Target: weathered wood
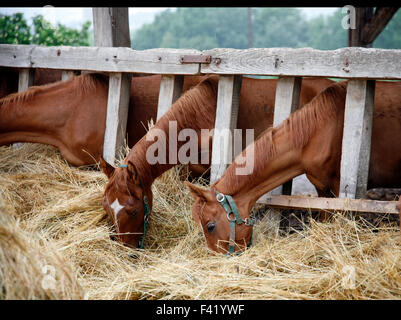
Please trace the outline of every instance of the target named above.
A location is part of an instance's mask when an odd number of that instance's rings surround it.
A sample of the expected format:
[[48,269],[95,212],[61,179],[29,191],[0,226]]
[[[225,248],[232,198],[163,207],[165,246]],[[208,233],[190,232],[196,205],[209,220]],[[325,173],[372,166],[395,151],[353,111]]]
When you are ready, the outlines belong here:
[[396,201],[383,201],[359,199],[326,198],[322,197],[307,197],[297,196],[277,195],[263,196],[263,203],[267,204],[272,207],[281,208],[308,209],[315,210],[340,211],[363,212],[367,212],[383,214],[387,213],[394,214],[399,214],[399,212],[396,208]]
[[183,76],[163,75],[161,80],[158,103],[157,120],[159,120],[176,100],[181,96],[184,78]]
[[362,32],[365,25],[373,16],[373,7],[355,7],[355,27],[353,30],[352,28],[348,29],[348,47],[362,47],[371,48],[373,43],[367,43],[363,41],[363,37]]
[[[224,74],[236,74],[290,76],[308,76],[350,78],[383,79],[401,79],[401,50],[391,49],[361,48],[356,47],[333,50],[318,50],[310,48],[256,48],[244,50],[236,49],[214,49],[201,52],[193,49],[153,49],[138,51],[128,48],[68,47],[48,47],[25,45],[18,45],[0,44],[0,66],[27,68],[32,67],[71,70],[86,70],[110,72],[146,73],[193,75],[201,73]],[[212,64],[184,64],[180,63],[180,57],[187,54],[200,54],[212,56]]]
[[93,14],[94,38],[95,45],[99,47],[130,47],[131,45],[129,27],[128,7],[94,7],[92,10]]
[[[18,92],[22,92],[27,90],[29,87],[33,85],[34,79],[34,69],[28,68],[24,68],[19,70],[19,71]],[[23,146],[23,143],[13,143],[13,148],[17,149]]]
[[307,76],[353,78],[382,79],[401,79],[401,50],[396,50],[368,48],[343,48],[335,50],[319,50],[308,48],[301,48],[297,49],[287,48],[258,48],[244,50],[236,49],[226,49],[222,48],[202,51],[206,54],[213,56],[212,61],[209,65],[201,65],[201,73],[224,74],[239,74],[284,76]]
[[[279,125],[293,113],[297,110],[299,105],[299,101],[302,79],[301,77],[280,77],[277,83],[275,102],[274,115],[273,126],[275,127]],[[272,190],[271,193],[275,195],[284,194],[291,195],[292,183],[292,179],[284,184]]]
[[67,80],[71,77],[74,76],[74,71],[70,71],[68,70],[66,71],[62,71],[61,78],[62,81],[66,81]]
[[19,77],[18,88],[18,92],[22,92],[26,90],[31,86],[33,85],[34,77],[34,69],[26,68],[19,70]]
[[362,30],[362,35],[361,35],[363,43],[367,43],[369,44],[373,42],[377,37],[384,29],[388,23],[392,18],[397,11],[399,7],[377,7],[374,16],[370,20],[366,22]]
[[110,74],[109,81],[109,87],[107,107],[106,124],[103,149],[103,158],[109,163],[114,165],[115,160],[119,155],[119,153],[124,143],[128,114],[129,97],[131,84],[131,75],[124,73],[117,73],[115,74]]
[[367,186],[369,166],[372,125],[373,116],[374,94],[375,81],[371,80],[351,80],[348,82],[345,108],[343,137],[342,144],[341,172],[340,193],[340,198],[358,198],[365,197]]
[[71,47],[67,46],[55,47],[50,47],[26,45],[12,45],[0,44],[0,66],[5,66],[27,68],[31,67],[68,70],[78,70],[106,72],[151,73],[160,74],[175,74],[190,75],[199,74],[199,64],[183,64],[179,61],[182,55],[200,54],[200,51],[192,49],[153,49],[137,51],[130,48],[120,47],[109,47],[105,48],[99,47]]
[[[228,75],[230,76],[220,76],[219,81],[218,88],[217,105],[215,125],[215,129],[213,137],[211,175],[210,181],[213,183],[219,179],[223,174],[227,166],[231,162],[233,155],[233,130],[236,128],[238,115],[242,76]],[[228,136],[230,132],[231,137]]]

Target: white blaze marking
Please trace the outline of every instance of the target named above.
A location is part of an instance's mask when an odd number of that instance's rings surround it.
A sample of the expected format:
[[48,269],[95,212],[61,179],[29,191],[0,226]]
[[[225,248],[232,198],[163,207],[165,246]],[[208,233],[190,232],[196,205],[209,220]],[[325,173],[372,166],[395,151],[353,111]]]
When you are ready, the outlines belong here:
[[115,222],[116,224],[118,234],[119,232],[118,224],[117,221],[117,216],[119,211],[124,208],[119,202],[117,198],[116,198],[114,202],[112,203],[110,207],[111,207],[114,213]]

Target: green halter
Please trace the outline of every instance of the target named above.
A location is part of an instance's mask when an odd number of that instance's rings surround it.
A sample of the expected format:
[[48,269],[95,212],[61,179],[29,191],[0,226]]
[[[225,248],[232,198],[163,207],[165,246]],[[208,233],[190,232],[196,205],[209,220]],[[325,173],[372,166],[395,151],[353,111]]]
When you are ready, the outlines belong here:
[[[221,193],[216,190],[216,198],[218,202],[222,205],[227,214],[227,218],[230,224],[230,232],[229,245],[228,250],[231,255],[235,252],[235,230],[236,224],[241,225],[239,224],[245,223],[245,225],[252,227],[252,231],[249,243],[248,242],[247,247],[252,246],[253,230],[253,226],[255,223],[255,219],[248,218],[242,219],[239,212],[234,200],[231,195],[225,195]],[[233,213],[234,217],[232,220],[230,217]]]
[[[144,229],[142,237],[138,244],[139,249],[143,249],[143,245],[146,233],[147,226],[149,223],[150,206],[149,203],[148,198],[145,193],[145,191],[140,178],[138,176],[139,180],[140,186],[142,190],[143,194],[143,198],[142,199],[144,207]],[[125,164],[120,164],[119,167],[123,168],[127,168],[128,166]]]

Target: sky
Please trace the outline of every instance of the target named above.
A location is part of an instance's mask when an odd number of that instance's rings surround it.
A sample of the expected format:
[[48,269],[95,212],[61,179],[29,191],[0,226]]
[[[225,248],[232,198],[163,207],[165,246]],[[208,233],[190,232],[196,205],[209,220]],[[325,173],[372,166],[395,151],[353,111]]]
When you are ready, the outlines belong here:
[[[23,12],[29,23],[30,23],[32,17],[39,14],[43,15],[45,19],[55,25],[59,23],[63,24],[69,27],[80,28],[85,21],[92,21],[92,8],[73,8],[69,7],[63,8],[55,8],[50,6],[41,8],[37,7],[31,8],[0,8],[0,14],[5,14],[9,15],[18,12]],[[129,8],[130,27],[135,30],[145,23],[151,23],[153,20],[155,15],[160,12],[167,9],[166,7],[151,7],[149,8],[141,7]],[[330,14],[337,8],[323,8],[300,8],[305,14],[308,19],[319,15],[320,14],[327,15],[325,14]]]

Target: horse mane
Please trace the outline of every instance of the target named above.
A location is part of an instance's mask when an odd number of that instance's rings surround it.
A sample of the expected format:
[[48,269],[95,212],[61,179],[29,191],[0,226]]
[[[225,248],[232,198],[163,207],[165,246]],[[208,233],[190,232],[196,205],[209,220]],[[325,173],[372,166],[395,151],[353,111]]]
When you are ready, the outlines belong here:
[[169,143],[168,139],[169,125],[170,121],[177,121],[177,134],[183,129],[188,128],[193,129],[199,133],[203,129],[210,129],[214,128],[216,110],[217,98],[218,76],[208,76],[197,85],[188,90],[178,99],[147,133],[157,128],[163,130],[166,134],[166,159],[167,164],[160,164],[150,165],[146,160],[146,154],[147,148],[155,141],[146,141],[146,136],[142,137],[140,141],[132,148],[126,159],[131,160],[135,166],[144,184],[147,185],[162,173],[173,166],[169,164]]
[[22,92],[14,93],[8,95],[0,100],[0,106],[3,105],[13,103],[23,103],[28,101],[34,98],[37,94],[46,92],[49,90],[55,90],[61,87],[71,84],[77,95],[85,95],[88,91],[96,89],[98,84],[107,85],[107,80],[105,75],[97,73],[87,73],[77,76],[71,76],[68,80],[64,81],[60,81],[39,86],[31,86],[26,90]]
[[217,183],[224,183],[224,192],[228,194],[234,194],[247,185],[254,183],[258,178],[269,160],[278,156],[277,149],[274,140],[275,133],[280,130],[284,130],[289,133],[289,142],[292,148],[302,148],[308,143],[315,131],[329,121],[335,120],[341,109],[344,109],[347,83],[345,80],[334,84],[324,90],[303,107],[292,114],[283,123],[276,127],[271,127],[262,132],[255,141],[242,152],[241,156],[245,158],[246,152],[250,152],[253,147],[254,157],[254,166],[253,173],[249,175],[236,175],[236,168],[244,167],[237,163],[238,156],[234,161],[227,169],[222,177],[211,186],[215,187]]

